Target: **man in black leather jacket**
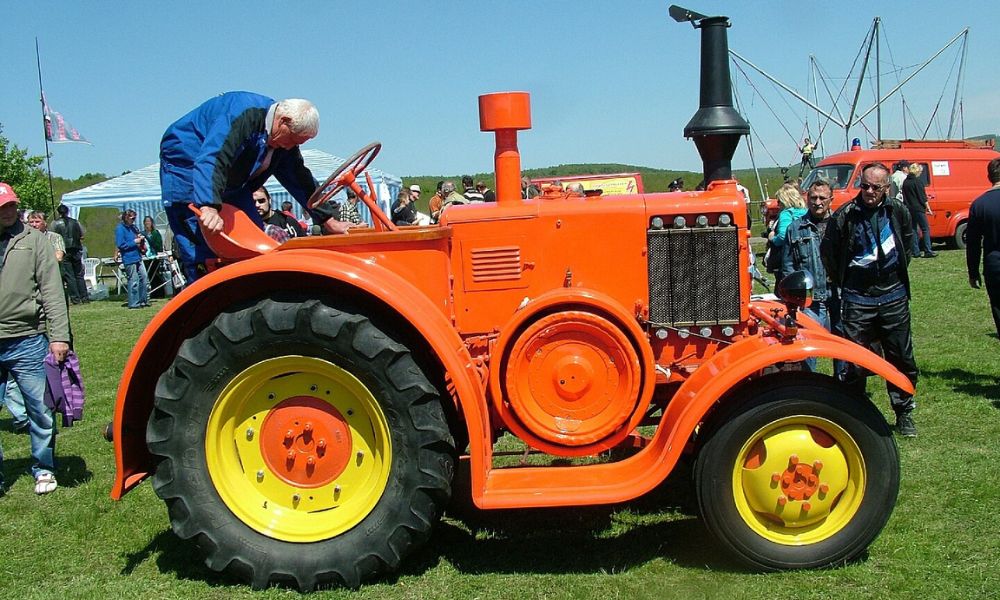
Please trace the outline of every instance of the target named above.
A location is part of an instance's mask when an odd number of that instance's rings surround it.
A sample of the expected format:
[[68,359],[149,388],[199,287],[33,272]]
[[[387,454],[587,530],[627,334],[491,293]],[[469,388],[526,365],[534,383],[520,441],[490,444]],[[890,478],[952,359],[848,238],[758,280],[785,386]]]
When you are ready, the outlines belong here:
[[[832,284],[840,290],[842,331],[846,338],[874,351],[879,345],[886,359],[916,384],[918,371],[913,352],[909,309],[910,287],[908,264],[911,258],[913,235],[909,212],[900,202],[887,196],[889,173],[884,165],[875,162],[862,170],[860,194],[836,211],[827,227],[821,247],[821,255]],[[916,406],[913,396],[888,383],[889,400],[896,415],[896,430],[905,437],[917,436],[912,414]],[[845,380],[859,392],[864,393],[868,372],[851,363],[847,369]]]

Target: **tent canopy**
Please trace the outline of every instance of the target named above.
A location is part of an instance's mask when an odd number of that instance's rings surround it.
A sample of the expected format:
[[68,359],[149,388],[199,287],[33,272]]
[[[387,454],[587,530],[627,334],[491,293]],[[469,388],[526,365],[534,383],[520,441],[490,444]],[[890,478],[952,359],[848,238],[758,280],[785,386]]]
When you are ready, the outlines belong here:
[[[71,217],[78,218],[80,209],[90,207],[112,207],[122,210],[134,209],[140,220],[147,215],[155,218],[163,209],[159,178],[159,162],[123,175],[63,195],[61,203],[69,207]],[[401,178],[370,167],[365,171],[371,175],[379,205],[387,213],[402,185]],[[306,149],[301,151],[306,165],[321,184],[346,160],[318,150]],[[273,207],[278,210],[284,200],[292,201],[294,215],[303,220],[303,209],[280,184],[272,177],[264,184],[272,198]],[[359,212],[371,225],[371,218],[365,205],[359,202]],[[359,186],[367,190],[366,180],[363,176],[358,179]],[[342,201],[345,193],[341,191],[332,201]]]

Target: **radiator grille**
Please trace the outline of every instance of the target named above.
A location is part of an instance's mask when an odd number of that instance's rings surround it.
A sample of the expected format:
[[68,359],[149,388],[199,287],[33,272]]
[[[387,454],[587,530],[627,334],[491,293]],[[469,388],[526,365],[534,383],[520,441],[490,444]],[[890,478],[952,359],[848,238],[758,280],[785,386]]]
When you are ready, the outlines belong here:
[[476,248],[471,251],[471,262],[472,278],[474,283],[484,283],[498,281],[518,280],[521,276],[521,259],[519,246],[504,246],[500,247]]
[[738,323],[740,314],[740,284],[738,227],[706,227],[656,230],[647,231],[648,249],[649,304],[650,322],[688,326]]

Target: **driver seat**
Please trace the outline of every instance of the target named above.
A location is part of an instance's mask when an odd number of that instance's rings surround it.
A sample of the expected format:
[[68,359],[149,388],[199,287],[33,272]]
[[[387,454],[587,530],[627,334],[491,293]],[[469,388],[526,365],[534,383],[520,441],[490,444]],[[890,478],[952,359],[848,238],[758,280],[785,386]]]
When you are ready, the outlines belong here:
[[278,242],[269,236],[245,213],[237,207],[227,204],[222,204],[220,215],[223,220],[223,230],[218,233],[210,233],[202,229],[202,233],[208,246],[219,258],[228,259],[241,259],[252,258],[272,251],[279,246]]

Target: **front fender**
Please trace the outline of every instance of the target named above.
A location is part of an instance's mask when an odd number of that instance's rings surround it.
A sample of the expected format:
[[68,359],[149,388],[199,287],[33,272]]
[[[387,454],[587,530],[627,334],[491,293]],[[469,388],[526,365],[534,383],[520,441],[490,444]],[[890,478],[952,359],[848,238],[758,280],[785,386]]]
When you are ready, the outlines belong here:
[[406,279],[371,260],[329,251],[303,249],[273,253],[240,262],[211,273],[191,285],[162,308],[142,333],[126,363],[117,393],[113,425],[116,471],[111,496],[117,500],[149,475],[156,463],[147,450],[145,438],[146,424],[152,409],[156,381],[172,362],[182,342],[203,328],[227,308],[272,292],[289,290],[275,281],[291,277],[305,289],[323,292],[323,284],[346,286],[366,297],[383,304],[407,321],[426,341],[450,377],[468,429],[474,473],[483,471],[481,462],[487,454],[486,444],[490,438],[487,430],[484,394],[467,349],[440,306]]
[[646,471],[652,481],[659,481],[668,475],[694,431],[714,405],[730,391],[747,379],[769,366],[782,362],[796,362],[812,357],[823,357],[843,360],[857,364],[884,378],[907,393],[915,393],[915,388],[908,378],[881,357],[854,343],[821,329],[800,329],[793,343],[783,343],[778,338],[758,336],[746,338],[719,352],[702,365],[682,384],[668,405],[656,435],[649,448],[632,458],[636,476]]
[[814,357],[823,357],[851,362],[867,369],[908,393],[915,393],[915,388],[908,378],[880,356],[858,345],[820,329],[800,329],[793,343],[784,343],[775,337],[753,337],[743,340],[716,354],[681,385],[665,413],[663,423],[669,430],[678,432],[682,436],[689,436],[708,410],[728,391],[745,379],[767,367],[780,362],[795,362]]

